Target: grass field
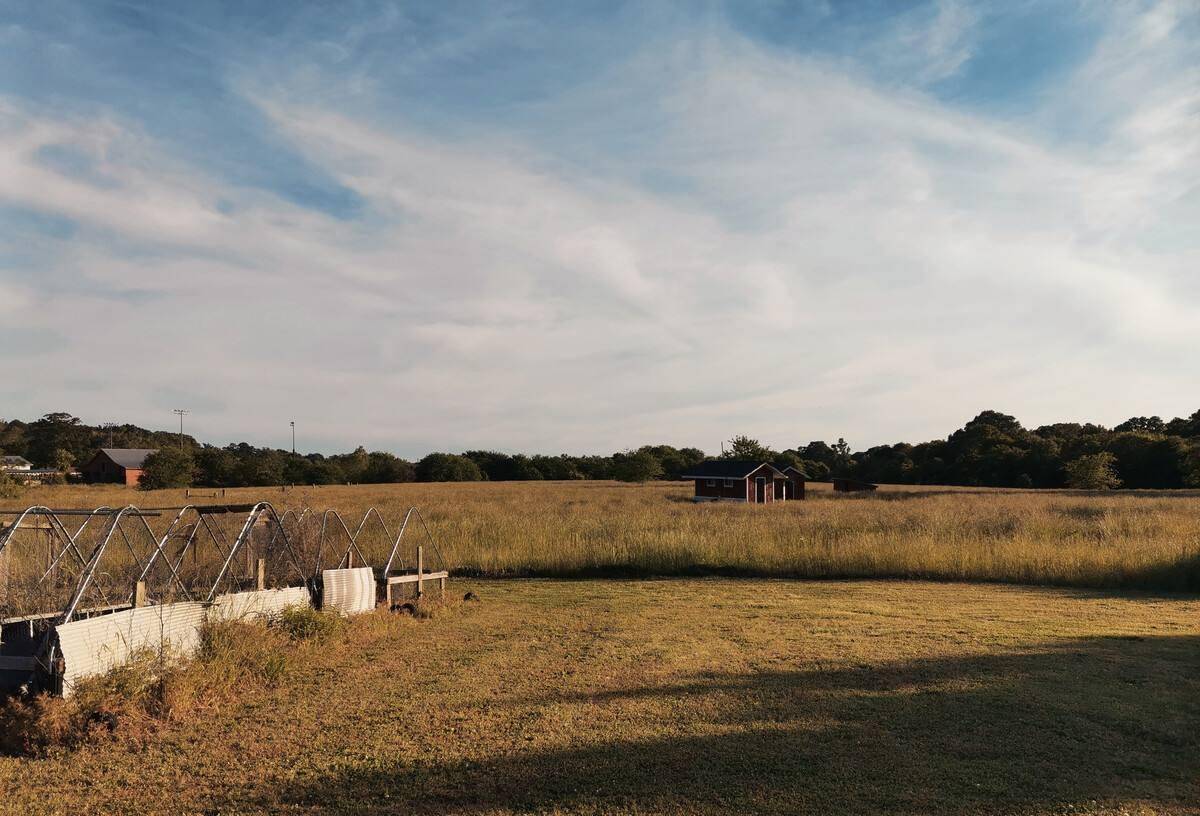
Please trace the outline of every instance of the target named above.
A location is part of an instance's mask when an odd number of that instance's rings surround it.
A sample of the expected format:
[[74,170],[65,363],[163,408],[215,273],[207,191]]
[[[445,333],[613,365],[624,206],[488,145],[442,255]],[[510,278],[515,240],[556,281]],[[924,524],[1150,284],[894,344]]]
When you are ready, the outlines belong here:
[[[557,577],[720,574],[828,578],[894,577],[1200,592],[1200,493],[1183,491],[1092,494],[1064,491],[1021,491],[942,488],[887,488],[868,496],[834,495],[826,485],[811,485],[809,500],[768,506],[691,504],[688,484],[536,483],[423,484],[292,489],[269,488],[229,490],[225,501],[270,500],[280,507],[336,508],[350,514],[375,506],[397,523],[408,505],[420,506],[451,567],[461,575]],[[131,489],[95,486],[38,488],[2,505],[11,508],[35,503],[86,508],[101,505],[178,506],[184,491],[139,492]]]
[[305,647],[273,688],[247,683],[235,705],[224,701],[165,723],[139,739],[119,737],[45,759],[0,758],[0,813],[156,813],[633,814],[637,813],[1182,814],[1200,811],[1200,601],[1104,591],[897,581],[814,582],[712,578],[641,581],[470,580],[452,584],[457,594],[471,588],[482,598],[426,621],[377,613],[355,621],[336,643]]
[[[936,813],[1200,813],[1200,534],[1200,495],[891,488],[872,496],[836,496],[817,485],[807,502],[773,506],[692,505],[687,486],[674,484],[510,483],[230,490],[224,501],[273,500],[278,507],[334,507],[351,516],[375,505],[396,522],[410,504],[421,507],[453,570],[453,596],[474,590],[483,603],[453,603],[430,619],[369,614],[325,642],[279,645],[279,635],[251,636],[248,655],[184,667],[178,688],[192,690],[149,718],[122,718],[116,732],[40,758],[0,757],[0,813],[557,813]],[[34,489],[4,506],[180,505],[183,491],[146,493],[105,486]]]

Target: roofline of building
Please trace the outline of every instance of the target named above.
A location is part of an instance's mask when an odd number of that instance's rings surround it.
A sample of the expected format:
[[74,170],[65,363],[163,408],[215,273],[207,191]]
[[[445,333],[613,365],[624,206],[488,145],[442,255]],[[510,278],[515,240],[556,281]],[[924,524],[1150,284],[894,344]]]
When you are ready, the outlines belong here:
[[744,474],[739,476],[735,475],[732,476],[728,475],[720,476],[708,474],[681,474],[679,478],[683,480],[706,479],[745,479],[758,470],[765,466],[769,468],[780,476],[786,478],[785,474],[773,465],[767,462],[760,462]]

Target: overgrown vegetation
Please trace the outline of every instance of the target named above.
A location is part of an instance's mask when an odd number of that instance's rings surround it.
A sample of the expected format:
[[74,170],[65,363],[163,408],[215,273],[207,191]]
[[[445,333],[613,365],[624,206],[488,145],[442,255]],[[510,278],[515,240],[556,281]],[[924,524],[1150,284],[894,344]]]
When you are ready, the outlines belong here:
[[[1200,591],[1200,492],[1116,492],[1028,491],[927,487],[887,487],[870,496],[834,494],[827,485],[810,485],[808,501],[761,506],[738,504],[692,504],[690,485],[675,483],[636,485],[597,482],[424,484],[310,488],[271,493],[249,488],[228,491],[222,502],[246,502],[269,498],[279,506],[337,507],[349,518],[377,506],[390,521],[398,521],[409,506],[419,506],[448,565],[460,575],[578,577],[588,576],[719,575],[826,578],[887,577]],[[35,500],[53,506],[119,506],[129,502],[129,490],[109,486],[37,488],[18,504]],[[137,497],[148,506],[170,505],[182,499],[182,492],[160,491]],[[384,559],[390,547],[380,535],[363,544],[369,559]],[[301,549],[308,552],[316,543],[305,541]],[[168,518],[148,520],[160,526]]]
[[22,486],[12,477],[6,473],[0,471],[0,499],[12,499],[19,498],[23,492]]

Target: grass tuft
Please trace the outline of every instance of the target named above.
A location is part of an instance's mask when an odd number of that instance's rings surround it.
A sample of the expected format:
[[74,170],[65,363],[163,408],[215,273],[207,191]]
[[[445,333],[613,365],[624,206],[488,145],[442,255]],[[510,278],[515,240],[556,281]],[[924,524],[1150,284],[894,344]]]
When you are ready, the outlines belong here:
[[336,614],[317,610],[306,606],[294,606],[283,610],[277,619],[273,622],[273,626],[288,636],[292,641],[324,641],[341,630],[345,620]]

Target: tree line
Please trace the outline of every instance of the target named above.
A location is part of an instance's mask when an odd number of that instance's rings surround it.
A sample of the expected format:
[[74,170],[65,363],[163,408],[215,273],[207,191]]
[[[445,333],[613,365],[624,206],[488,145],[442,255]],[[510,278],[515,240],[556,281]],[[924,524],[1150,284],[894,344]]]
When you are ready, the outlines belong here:
[[[1058,423],[1027,430],[1013,416],[986,410],[943,440],[875,446],[855,453],[843,438],[831,443],[813,441],[776,451],[747,436],[734,437],[720,456],[798,467],[815,481],[844,476],[880,483],[1042,488],[1200,488],[1200,410],[1186,418],[1134,417],[1110,429],[1096,424]],[[454,453],[434,452],[413,463],[384,451],[357,450],[337,455],[303,454],[240,443],[220,447],[201,443],[188,435],[144,429],[130,424],[90,427],[68,413],[52,413],[30,423],[0,420],[0,454],[24,456],[38,466],[67,471],[89,459],[99,447],[158,449],[147,461],[142,485],[148,488],[192,486],[231,487],[288,484],[393,483],[399,482],[612,479],[633,482],[676,479],[707,457],[699,448],[652,445],[608,455],[529,455],[477,450]]]

